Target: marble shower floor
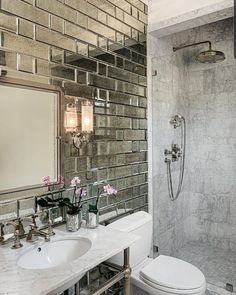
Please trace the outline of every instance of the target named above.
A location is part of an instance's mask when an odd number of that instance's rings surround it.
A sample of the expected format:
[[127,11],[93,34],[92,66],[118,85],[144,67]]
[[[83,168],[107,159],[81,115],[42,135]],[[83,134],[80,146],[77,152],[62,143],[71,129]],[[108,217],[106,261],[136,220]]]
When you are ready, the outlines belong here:
[[[192,264],[198,267],[204,274],[206,278],[208,290],[206,294],[209,295],[221,295],[236,294],[236,252],[223,250],[219,248],[213,247],[207,244],[199,242],[187,242],[182,248],[178,250],[175,256]],[[234,292],[232,293],[225,290],[226,283],[234,284]]]

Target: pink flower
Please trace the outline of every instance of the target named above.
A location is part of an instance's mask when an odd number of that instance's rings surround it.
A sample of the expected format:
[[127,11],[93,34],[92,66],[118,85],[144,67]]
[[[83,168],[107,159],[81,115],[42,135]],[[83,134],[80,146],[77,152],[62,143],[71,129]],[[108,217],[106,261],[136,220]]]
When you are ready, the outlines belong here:
[[116,195],[117,194],[117,190],[112,186],[109,184],[108,184],[104,186],[103,187],[104,192],[108,194],[109,195]]
[[64,179],[65,181],[64,176],[60,175],[59,178],[59,182],[60,184],[64,184]]
[[51,176],[44,176],[43,175],[42,180],[45,186],[49,186],[53,183],[52,182]]
[[70,185],[71,187],[75,187],[79,184],[80,184],[81,181],[79,177],[74,177],[71,181]]
[[85,197],[87,195],[87,191],[81,188],[76,189],[76,193],[75,191],[76,195],[79,195],[81,197]]

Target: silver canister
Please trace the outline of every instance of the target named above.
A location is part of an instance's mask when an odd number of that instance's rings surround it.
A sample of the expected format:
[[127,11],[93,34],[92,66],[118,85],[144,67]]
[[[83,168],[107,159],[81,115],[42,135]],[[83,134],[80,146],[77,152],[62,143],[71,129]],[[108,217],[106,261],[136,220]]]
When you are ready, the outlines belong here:
[[98,227],[99,223],[99,212],[96,213],[88,211],[87,214],[87,218],[86,222],[87,228],[93,229],[94,228]]
[[77,214],[68,214],[67,212],[66,219],[66,227],[67,231],[74,232],[78,231],[80,229],[82,220],[82,214],[80,210]]

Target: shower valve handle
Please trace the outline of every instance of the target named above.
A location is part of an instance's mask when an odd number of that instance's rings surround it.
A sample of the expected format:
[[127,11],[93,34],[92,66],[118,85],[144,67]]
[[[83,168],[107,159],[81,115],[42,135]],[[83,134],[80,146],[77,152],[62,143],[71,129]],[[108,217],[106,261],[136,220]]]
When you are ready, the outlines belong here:
[[171,156],[172,163],[173,162],[179,161],[177,160],[182,157],[182,151],[180,147],[176,144],[172,144],[171,150],[166,149],[164,150],[164,154],[167,158],[167,156]]
[[171,151],[167,149],[166,150],[165,148],[164,153],[165,156],[172,155],[172,151]]

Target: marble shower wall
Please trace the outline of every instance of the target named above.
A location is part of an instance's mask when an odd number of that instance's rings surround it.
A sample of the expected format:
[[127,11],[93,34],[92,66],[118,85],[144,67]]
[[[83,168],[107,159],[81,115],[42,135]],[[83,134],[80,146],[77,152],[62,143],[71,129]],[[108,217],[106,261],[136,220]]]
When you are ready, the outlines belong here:
[[[236,249],[236,162],[235,158],[236,138],[235,128],[236,124],[236,63],[233,56],[233,23],[231,18],[186,31],[156,40],[152,40],[151,49],[153,53],[152,72],[157,69],[157,76],[153,76],[152,82],[153,104],[152,108],[153,114],[153,164],[152,168],[154,220],[154,244],[159,246],[160,252],[173,255],[187,240],[198,240],[227,249]],[[174,202],[169,201],[163,152],[178,136],[169,123],[170,116],[177,113],[183,114],[186,118],[187,128],[187,140],[186,167],[183,190],[178,201]],[[196,54],[207,49],[207,45],[203,45],[186,49],[173,53],[172,46],[197,42],[210,39],[214,49],[223,51],[226,56],[226,61],[216,64],[200,64],[195,61]],[[176,180],[179,170],[178,166],[173,168],[174,179]]]
[[[181,57],[176,59],[172,50],[173,44],[171,38],[153,39],[149,41],[152,51],[154,52],[152,60],[152,71],[153,75],[152,84],[152,124],[152,181],[154,220],[154,245],[158,245],[160,253],[174,255],[177,248],[181,247],[185,238],[185,221],[189,215],[189,195],[187,181],[185,181],[182,196],[175,202],[170,201],[168,193],[166,167],[164,160],[164,149],[170,149],[172,143],[176,143],[180,144],[180,129],[175,130],[169,123],[172,116],[178,113],[184,115],[189,121],[188,110],[188,102],[185,89],[185,68]],[[178,176],[179,172],[179,163],[173,163],[173,182],[175,187],[177,187]]]
[[193,240],[200,240],[225,249],[236,249],[236,162],[235,158],[236,138],[236,62],[233,55],[233,19],[226,19],[226,20],[207,25],[191,31],[182,35],[186,40],[186,42],[196,42],[204,40],[211,40],[213,48],[224,52],[226,56],[226,61],[216,64],[199,64],[194,61],[195,54],[200,50],[204,50],[204,48],[197,48],[185,51],[183,53],[188,68],[187,83],[187,87],[189,103],[189,128],[190,132],[188,136],[189,147],[188,152],[188,160],[190,163],[190,178],[191,216],[191,227],[189,231],[189,238]]

